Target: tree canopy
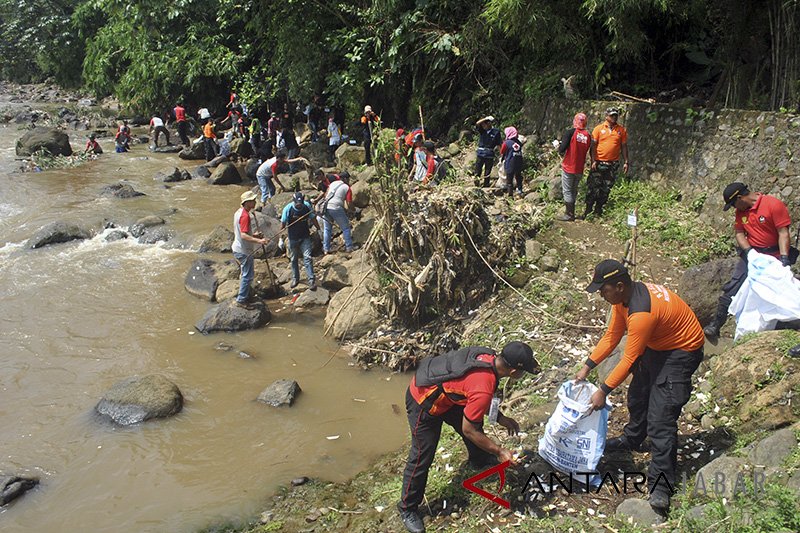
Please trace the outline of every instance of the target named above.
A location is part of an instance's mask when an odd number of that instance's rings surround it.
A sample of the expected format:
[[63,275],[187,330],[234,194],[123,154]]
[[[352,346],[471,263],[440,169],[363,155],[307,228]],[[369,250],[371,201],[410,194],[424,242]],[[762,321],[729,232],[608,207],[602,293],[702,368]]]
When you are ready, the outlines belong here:
[[479,109],[515,113],[525,100],[562,92],[562,78],[579,96],[598,97],[612,89],[648,98],[662,93],[696,97],[710,105],[764,109],[797,108],[800,95],[798,80],[798,0],[767,0],[747,2],[716,0],[352,0],[283,0],[279,3],[247,0],[0,0],[0,76],[22,82],[52,78],[60,84],[85,87],[99,96],[114,95],[133,111],[154,112],[182,98],[191,104],[222,102],[231,88],[252,108],[266,109],[283,102],[309,101],[315,93],[353,112],[367,101],[392,121],[414,123],[418,103],[426,108],[426,122],[442,125]]

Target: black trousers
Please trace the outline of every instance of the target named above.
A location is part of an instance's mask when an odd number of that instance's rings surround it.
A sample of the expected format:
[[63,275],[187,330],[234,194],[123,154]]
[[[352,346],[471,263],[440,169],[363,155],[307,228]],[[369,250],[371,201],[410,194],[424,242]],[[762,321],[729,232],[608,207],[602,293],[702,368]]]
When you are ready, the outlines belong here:
[[188,132],[189,124],[187,121],[177,121],[177,128],[178,134],[181,140],[181,143],[186,146],[190,146],[190,141],[188,136]]
[[507,187],[509,195],[513,196],[514,192],[514,186],[516,181],[516,190],[522,193],[523,189],[523,177],[521,171],[511,173],[507,173]]
[[489,187],[489,178],[494,162],[494,158],[490,157],[484,157],[478,156],[476,160],[476,166],[475,170],[476,176],[484,178],[484,187]]
[[726,321],[728,316],[728,310],[733,298],[742,286],[746,280],[748,268],[747,263],[744,259],[740,259],[736,266],[733,274],[731,278],[722,288],[722,294],[719,299],[718,305],[717,314],[714,320],[718,322],[718,326],[722,327]]
[[367,166],[372,165],[371,142],[371,138],[366,138],[365,136],[363,144],[365,151],[365,162]]
[[635,449],[649,436],[651,440],[651,460],[648,470],[648,487],[651,493],[659,491],[670,494],[670,488],[675,489],[677,465],[677,422],[683,407],[689,399],[692,388],[691,377],[703,359],[703,347],[693,353],[681,350],[663,351],[655,351],[648,348],[632,367],[633,378],[629,388],[627,402],[630,418],[623,431],[625,437]]
[[406,408],[411,434],[411,446],[403,477],[402,494],[401,500],[399,505],[401,509],[415,511],[422,502],[427,481],[429,469],[434,459],[440,436],[443,422],[449,424],[462,438],[467,448],[469,461],[477,465],[484,464],[490,461],[493,455],[481,449],[464,436],[462,430],[463,407],[454,406],[441,416],[432,416],[416,402],[408,389],[406,395]]

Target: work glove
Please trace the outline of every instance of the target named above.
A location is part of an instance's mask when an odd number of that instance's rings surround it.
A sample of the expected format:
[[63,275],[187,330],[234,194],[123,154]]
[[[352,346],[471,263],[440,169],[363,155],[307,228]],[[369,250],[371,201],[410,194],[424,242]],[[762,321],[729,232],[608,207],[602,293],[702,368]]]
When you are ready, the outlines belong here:
[[784,267],[788,267],[791,266],[790,259],[788,255],[781,255],[780,258],[781,263]]

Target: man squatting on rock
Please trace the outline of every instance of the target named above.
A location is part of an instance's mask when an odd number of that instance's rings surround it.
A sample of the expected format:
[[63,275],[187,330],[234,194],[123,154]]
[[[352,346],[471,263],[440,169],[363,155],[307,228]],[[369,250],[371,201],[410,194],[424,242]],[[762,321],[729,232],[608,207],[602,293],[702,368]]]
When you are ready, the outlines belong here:
[[736,245],[739,249],[740,260],[737,264],[731,279],[723,286],[715,317],[703,330],[708,337],[717,337],[728,316],[728,310],[733,298],[744,283],[747,276],[747,255],[751,247],[758,252],[778,258],[785,267],[796,263],[798,249],[790,247],[790,233],[789,228],[791,221],[787,206],[775,197],[757,192],[751,192],[744,183],[735,182],[728,185],[723,192],[724,211],[728,210],[732,207],[736,208],[734,223]]
[[611,354],[627,330],[627,342],[621,359],[590,400],[596,410],[605,408],[607,396],[632,373],[633,378],[628,390],[627,404],[630,418],[621,436],[607,440],[605,451],[639,450],[646,437],[651,439],[651,460],[648,471],[649,502],[654,511],[665,515],[669,508],[672,489],[675,485],[677,465],[677,420],[692,391],[691,377],[703,359],[704,334],[695,314],[677,294],[662,286],[649,283],[633,282],[626,268],[617,260],[604,260],[597,265],[587,292],[598,292],[612,307],[611,319],[607,330],[576,377],[576,381],[583,381],[594,368]]
[[[425,531],[423,522],[417,510],[423,499],[429,471],[437,449],[443,422],[449,424],[462,438],[467,448],[469,461],[473,467],[482,468],[492,463],[494,455],[500,462],[513,461],[512,452],[493,442],[483,431],[483,419],[489,410],[500,380],[505,377],[520,378],[524,372],[537,373],[538,366],[530,346],[520,342],[510,342],[497,355],[492,349],[483,347],[468,347],[439,356],[422,360],[406,392],[406,408],[411,434],[411,446],[403,477],[402,496],[398,509],[407,531],[421,533]],[[518,422],[498,412],[497,422],[513,435],[519,431]]]

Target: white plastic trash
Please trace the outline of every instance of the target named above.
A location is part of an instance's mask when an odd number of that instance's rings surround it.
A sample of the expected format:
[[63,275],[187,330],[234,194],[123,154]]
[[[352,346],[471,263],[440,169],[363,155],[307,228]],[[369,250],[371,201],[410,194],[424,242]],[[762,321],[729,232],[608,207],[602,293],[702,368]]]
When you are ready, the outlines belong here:
[[[585,473],[595,472],[605,446],[608,422],[608,414],[612,406],[607,400],[605,409],[594,411],[590,402],[591,397],[598,389],[595,385],[587,381],[578,382],[568,381],[561,385],[558,392],[559,402],[545,428],[545,433],[539,442],[539,455],[559,471],[569,474],[582,473],[574,478],[579,482],[587,479]],[[597,473],[588,477],[590,486],[598,486],[602,479]]]

